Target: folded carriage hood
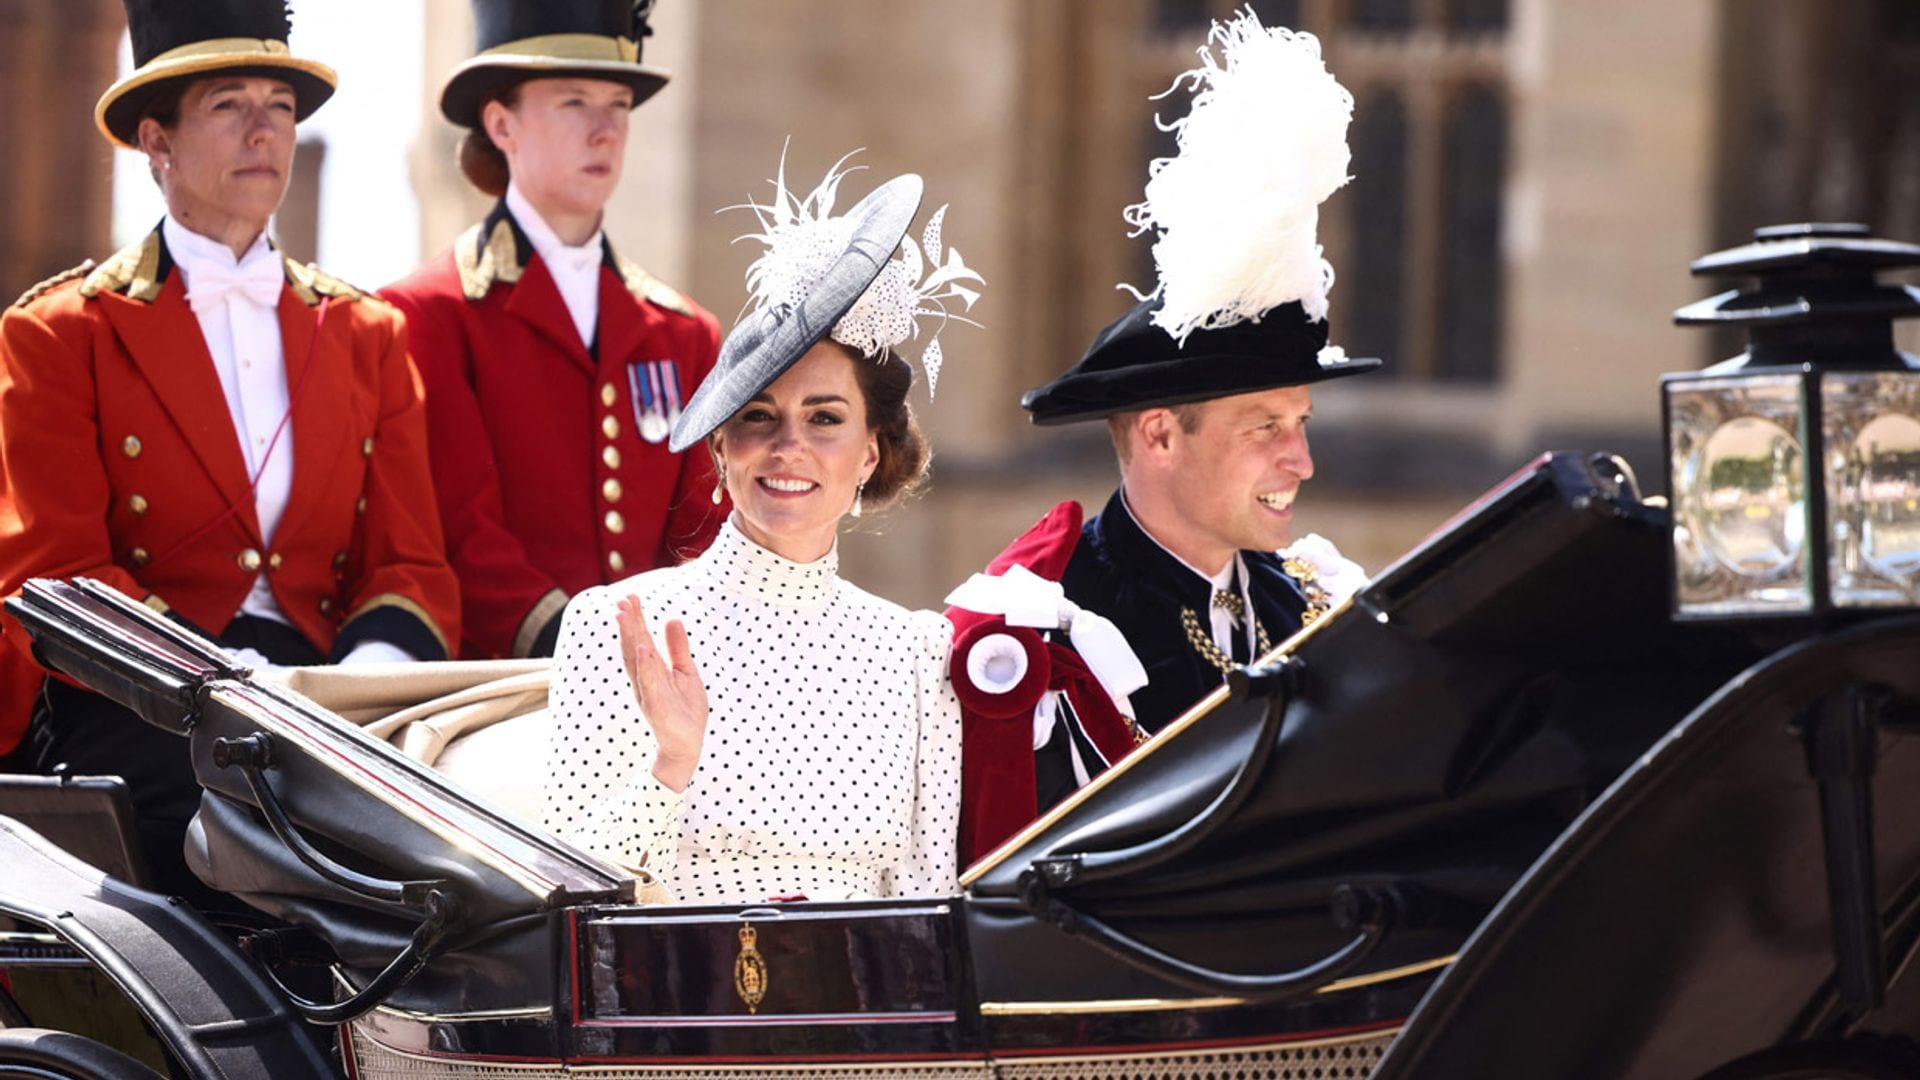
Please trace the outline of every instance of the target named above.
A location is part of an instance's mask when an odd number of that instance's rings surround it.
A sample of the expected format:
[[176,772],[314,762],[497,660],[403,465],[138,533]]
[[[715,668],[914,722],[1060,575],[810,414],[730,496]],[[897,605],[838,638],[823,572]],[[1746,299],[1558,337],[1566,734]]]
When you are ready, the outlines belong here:
[[271,832],[240,769],[216,766],[215,741],[265,734],[274,759],[263,778],[298,832],[316,848],[358,873],[383,880],[444,882],[464,913],[444,952],[396,1000],[432,1000],[438,1009],[490,1009],[549,1004],[546,913],[574,904],[631,902],[634,886],[630,875],[573,848],[532,824],[502,814],[391,747],[293,692],[254,681],[223,652],[97,582],[34,581],[10,607],[30,630],[42,659],[163,727],[188,734],[180,752],[190,754],[204,791],[201,810],[188,835],[188,861],[207,884],[319,935],[331,946],[350,974],[377,970],[406,945],[420,919],[419,910],[344,889],[309,869]]
[[[1141,872],[1081,881],[1062,862],[1153,843],[1199,816],[1254,751],[1266,703],[1221,689],[1126,760],[970,870],[964,882],[977,906],[1005,921],[1031,910],[1035,876],[1055,863],[1048,894],[1156,949],[1214,969],[1245,974],[1296,970],[1331,954],[1354,936],[1351,921],[1336,921],[1330,907],[1340,886],[1389,887],[1401,909],[1368,965],[1374,971],[1451,956],[1481,918],[1594,797],[1647,747],[1756,654],[1749,646],[1713,630],[1675,625],[1668,618],[1665,511],[1641,502],[1617,460],[1558,453],[1542,457],[1495,488],[1357,595],[1275,650],[1297,669],[1275,743],[1247,798],[1201,841]],[[982,968],[982,995],[990,998],[1056,979],[1043,956],[1022,970],[1016,949],[1006,965]],[[1009,928],[983,913],[976,943]]]

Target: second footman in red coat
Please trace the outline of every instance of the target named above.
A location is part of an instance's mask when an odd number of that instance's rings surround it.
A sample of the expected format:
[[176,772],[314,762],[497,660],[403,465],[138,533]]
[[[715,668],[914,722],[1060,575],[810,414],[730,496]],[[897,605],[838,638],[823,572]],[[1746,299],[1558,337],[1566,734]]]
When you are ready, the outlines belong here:
[[669,453],[666,436],[680,408],[714,363],[719,334],[713,317],[615,252],[601,229],[603,210],[619,179],[630,110],[666,82],[665,72],[639,63],[637,43],[650,31],[633,4],[600,0],[474,0],[480,53],[454,71],[442,92],[442,114],[468,129],[461,160],[469,180],[502,199],[485,220],[456,239],[452,250],[381,293],[407,315],[410,345],[426,385],[433,470],[451,560],[462,581],[466,657],[550,655],[566,598],[576,591],[698,554],[725,515],[705,450]]

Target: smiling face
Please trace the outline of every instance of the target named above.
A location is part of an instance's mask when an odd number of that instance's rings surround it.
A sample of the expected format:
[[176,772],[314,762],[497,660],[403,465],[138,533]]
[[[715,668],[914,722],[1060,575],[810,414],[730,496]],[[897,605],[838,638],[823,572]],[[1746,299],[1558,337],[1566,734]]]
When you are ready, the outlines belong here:
[[487,102],[481,117],[487,134],[507,159],[514,184],[567,243],[579,243],[586,237],[569,238],[563,224],[587,218],[589,236],[620,178],[634,93],[627,85],[610,81],[570,77],[532,79],[518,85],[517,99],[511,107],[496,100]]
[[1274,551],[1292,542],[1292,505],[1302,483],[1314,475],[1306,429],[1311,410],[1310,390],[1302,385],[1217,399],[1179,410],[1153,409],[1134,417],[1130,461],[1124,471],[1129,504],[1149,533],[1196,568],[1211,574],[1223,568],[1236,550]]
[[274,78],[223,75],[193,81],[183,93],[175,121],[168,127],[150,116],[141,120],[138,130],[140,145],[160,181],[171,214],[190,230],[225,242],[239,254],[264,230],[286,192],[295,145],[296,96],[290,84]]
[[720,460],[725,487],[734,504],[736,524],[746,536],[767,549],[796,562],[812,562],[831,550],[841,517],[850,509],[856,490],[880,462],[877,438],[867,424],[866,405],[849,354],[829,342],[818,344],[721,427],[712,438],[713,451]]

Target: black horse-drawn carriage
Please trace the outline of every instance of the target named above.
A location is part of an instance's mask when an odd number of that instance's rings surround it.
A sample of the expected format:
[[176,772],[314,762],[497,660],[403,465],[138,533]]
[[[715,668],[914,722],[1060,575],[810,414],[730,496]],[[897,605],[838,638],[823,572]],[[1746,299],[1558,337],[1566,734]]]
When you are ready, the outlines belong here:
[[[106,876],[17,822],[0,818],[0,1006],[0,1076],[148,1076],[77,1023],[39,1024],[85,992],[131,1001],[152,1068],[192,1077],[759,1076],[1496,1077],[1911,1076],[1920,998],[1920,741],[1920,620],[1889,609],[1750,623],[1673,618],[1672,515],[1612,456],[1555,453],[1515,473],[1356,594],[963,875],[959,896],[706,908],[641,902],[633,880],[298,692],[253,677],[218,650],[98,585],[39,581],[14,605],[44,660],[186,738],[205,794],[188,856],[204,881],[266,917],[241,926]],[[37,805],[102,796],[74,780]],[[1902,481],[1920,498],[1920,447]]]

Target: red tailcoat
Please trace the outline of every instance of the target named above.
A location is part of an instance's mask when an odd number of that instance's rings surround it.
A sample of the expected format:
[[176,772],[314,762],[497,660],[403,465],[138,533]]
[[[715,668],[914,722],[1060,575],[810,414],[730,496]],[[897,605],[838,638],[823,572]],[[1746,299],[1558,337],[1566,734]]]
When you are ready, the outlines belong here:
[[[444,657],[458,634],[458,585],[447,562],[431,495],[422,387],[407,354],[403,321],[389,306],[306,266],[288,261],[277,312],[294,415],[281,438],[291,442],[294,472],[288,503],[270,543],[261,535],[246,465],[212,358],[158,230],[98,268],[82,267],[35,289],[0,318],[0,595],[14,595],[28,578],[90,576],[217,635],[232,619],[261,571],[286,617],[319,651],[338,655],[362,639],[389,640],[424,658]],[[41,677],[20,624],[0,617],[0,753],[12,748],[24,730]]]
[[[466,656],[524,656],[549,650],[567,597],[584,588],[683,560],[705,550],[726,511],[712,502],[716,477],[704,446],[676,455],[666,449],[662,396],[676,409],[714,365],[720,332],[713,317],[607,248],[601,272],[596,347],[583,343],[554,281],[502,204],[456,241],[453,250],[381,292],[407,315],[411,346],[427,387],[433,466],[451,560],[462,581]],[[657,419],[642,430],[650,399]]]

